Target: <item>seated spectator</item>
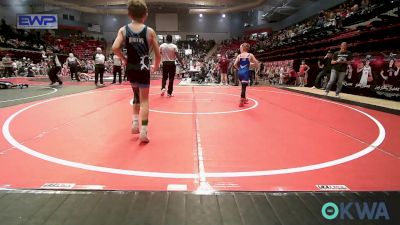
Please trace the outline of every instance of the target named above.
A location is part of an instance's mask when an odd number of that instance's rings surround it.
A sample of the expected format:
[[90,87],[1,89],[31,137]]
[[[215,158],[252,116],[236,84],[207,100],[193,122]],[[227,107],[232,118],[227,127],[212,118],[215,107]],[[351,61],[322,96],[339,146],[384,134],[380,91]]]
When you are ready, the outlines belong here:
[[325,12],[322,10],[319,15],[317,19],[316,27],[319,28],[323,28],[325,24]]
[[342,14],[339,12],[338,12],[335,17],[335,24],[336,28],[342,28],[343,24],[342,26]]
[[369,0],[362,0],[361,2],[360,9],[364,10],[368,9],[369,5]]

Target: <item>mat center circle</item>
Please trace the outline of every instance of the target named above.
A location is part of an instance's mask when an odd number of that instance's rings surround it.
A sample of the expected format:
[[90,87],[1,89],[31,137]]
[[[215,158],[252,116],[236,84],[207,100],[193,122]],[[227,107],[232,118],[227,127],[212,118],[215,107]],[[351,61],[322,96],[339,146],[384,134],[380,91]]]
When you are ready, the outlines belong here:
[[[257,100],[249,97],[249,104],[242,108],[238,107],[240,96],[234,94],[214,92],[175,92],[175,97],[167,97],[166,94],[163,98],[157,93],[150,94],[150,111],[157,113],[181,115],[208,115],[227,114],[243,112],[257,108],[259,104]],[[129,104],[133,105],[133,100],[131,99]]]

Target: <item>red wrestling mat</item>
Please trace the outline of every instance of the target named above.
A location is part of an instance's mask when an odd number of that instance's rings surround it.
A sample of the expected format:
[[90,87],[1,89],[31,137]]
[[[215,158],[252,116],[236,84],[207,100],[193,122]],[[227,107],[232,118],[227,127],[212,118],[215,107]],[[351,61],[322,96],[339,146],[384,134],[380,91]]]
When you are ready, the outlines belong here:
[[[243,108],[238,107],[240,89],[231,87],[176,87],[173,98],[159,96],[159,87],[151,88],[149,128],[150,143],[146,145],[140,144],[137,135],[130,134],[131,114],[130,100],[132,95],[129,86],[110,86],[102,89],[1,109],[0,118],[2,126],[2,135],[0,139],[0,188],[52,188],[127,190],[195,190],[211,191],[215,190],[256,191],[317,191],[331,188],[361,191],[400,190],[400,184],[400,144],[399,135],[400,117],[394,115],[311,97],[277,89],[264,87],[250,88],[248,92],[249,104]],[[321,186],[317,185],[342,185],[338,186]]]

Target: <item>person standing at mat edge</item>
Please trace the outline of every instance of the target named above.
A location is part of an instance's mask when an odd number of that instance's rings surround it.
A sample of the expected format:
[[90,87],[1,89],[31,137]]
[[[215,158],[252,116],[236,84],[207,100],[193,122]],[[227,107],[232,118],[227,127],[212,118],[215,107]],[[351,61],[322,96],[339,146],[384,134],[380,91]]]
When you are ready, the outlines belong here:
[[51,49],[48,49],[47,52],[48,73],[49,78],[51,81],[50,85],[54,85],[57,81],[59,84],[60,85],[64,84],[58,76],[58,74],[61,70],[61,64],[56,54],[55,55]]
[[[148,11],[146,3],[142,0],[128,0],[128,14],[132,21],[131,23],[121,28],[118,32],[117,37],[112,47],[115,54],[127,65],[126,72],[134,94],[133,105],[133,112],[132,133],[136,134],[140,133],[140,141],[147,144],[149,141],[147,133],[148,133],[149,98],[150,76],[150,68],[149,53],[153,50],[155,58],[153,70],[158,72],[160,65],[161,57],[155,31],[151,28],[145,25],[144,23],[148,16]],[[127,50],[127,59],[123,54],[121,50],[123,43]],[[141,130],[139,133],[139,112],[141,117]]]
[[228,71],[229,61],[227,56],[223,56],[219,55],[218,58],[219,59],[218,64],[221,76],[221,80],[220,85],[228,85]]
[[[321,79],[327,76],[331,73],[332,65],[331,63],[333,54],[331,50],[329,50],[323,60],[321,64],[321,62],[322,61],[318,60],[318,67],[323,70],[317,75],[317,76],[315,80],[314,85],[312,88],[313,89],[322,87],[321,86]],[[326,86],[325,84],[324,86]]]
[[78,70],[79,62],[77,58],[72,54],[74,53],[69,53],[69,57],[67,58],[66,62],[70,70],[71,80],[73,80],[75,75],[75,79],[78,81],[80,81],[80,79],[78,75]]
[[347,50],[347,44],[348,43],[344,42],[341,45],[341,49],[338,51],[334,53],[333,58],[331,62],[332,66],[331,75],[325,91],[325,96],[328,96],[330,90],[337,78],[336,98],[337,96],[337,98],[341,97],[339,95],[341,91],[343,82],[349,65],[351,65],[352,56],[350,51]]
[[168,97],[173,97],[173,84],[176,72],[176,66],[175,62],[177,58],[182,66],[184,65],[180,57],[179,58],[178,47],[174,44],[172,42],[172,36],[167,34],[166,39],[166,43],[164,43],[160,46],[160,50],[162,62],[162,72],[163,76],[162,79],[161,96],[164,96],[166,91],[165,87],[166,85],[167,79],[169,80],[168,89],[167,94],[168,92]]
[[240,46],[240,50],[241,54],[238,55],[235,61],[234,66],[238,71],[238,74],[239,80],[241,84],[242,89],[241,90],[241,97],[239,105],[239,107],[243,107],[244,105],[248,103],[248,101],[246,97],[246,89],[249,84],[251,75],[250,72],[250,64],[253,63],[258,69],[259,67],[259,63],[257,59],[255,58],[253,54],[247,52],[250,50],[250,46],[248,43],[244,43]]
[[115,84],[116,82],[117,73],[118,73],[119,79],[119,84],[123,83],[122,82],[122,62],[120,58],[116,55],[114,55],[113,58],[113,80],[112,84]]
[[6,54],[5,57],[2,58],[2,62],[4,67],[4,74],[6,78],[9,77],[11,77],[13,73],[13,65],[12,65],[13,63],[11,58],[9,54]]
[[95,67],[95,84],[97,87],[99,79],[100,77],[100,86],[104,86],[103,79],[105,68],[105,57],[102,52],[102,50],[101,48],[97,48],[96,50],[96,54],[94,55]]

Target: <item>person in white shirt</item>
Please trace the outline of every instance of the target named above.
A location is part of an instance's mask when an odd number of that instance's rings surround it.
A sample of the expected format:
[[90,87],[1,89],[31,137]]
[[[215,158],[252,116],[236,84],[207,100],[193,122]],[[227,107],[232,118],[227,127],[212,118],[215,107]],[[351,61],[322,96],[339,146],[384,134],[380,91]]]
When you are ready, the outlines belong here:
[[285,75],[284,71],[285,72],[283,65],[282,67],[278,68],[277,69],[279,76],[279,84],[282,85],[284,84]]
[[116,83],[116,79],[117,73],[119,76],[119,84],[123,83],[122,82],[122,60],[116,55],[114,55],[113,58],[113,80],[112,84],[114,84]]
[[97,48],[96,50],[96,54],[94,55],[95,67],[95,85],[98,85],[99,77],[100,79],[100,85],[102,86],[104,85],[103,80],[104,73],[105,69],[105,57],[102,53],[102,49],[101,48]]
[[178,53],[178,49],[176,45],[172,43],[172,37],[171,35],[167,35],[166,39],[166,43],[164,43],[160,46],[160,50],[162,62],[162,72],[163,76],[162,79],[161,96],[165,96],[166,88],[165,90],[167,80],[169,79],[168,92],[168,97],[172,97],[173,96],[172,91],[173,93],[173,85],[176,72],[176,66],[175,62],[177,58],[182,66],[183,65],[184,65]]
[[78,74],[78,70],[79,60],[72,54],[74,53],[70,53],[68,59],[67,57],[66,63],[68,66],[70,71],[71,79],[72,81],[74,78],[74,74],[77,81],[80,81]]

